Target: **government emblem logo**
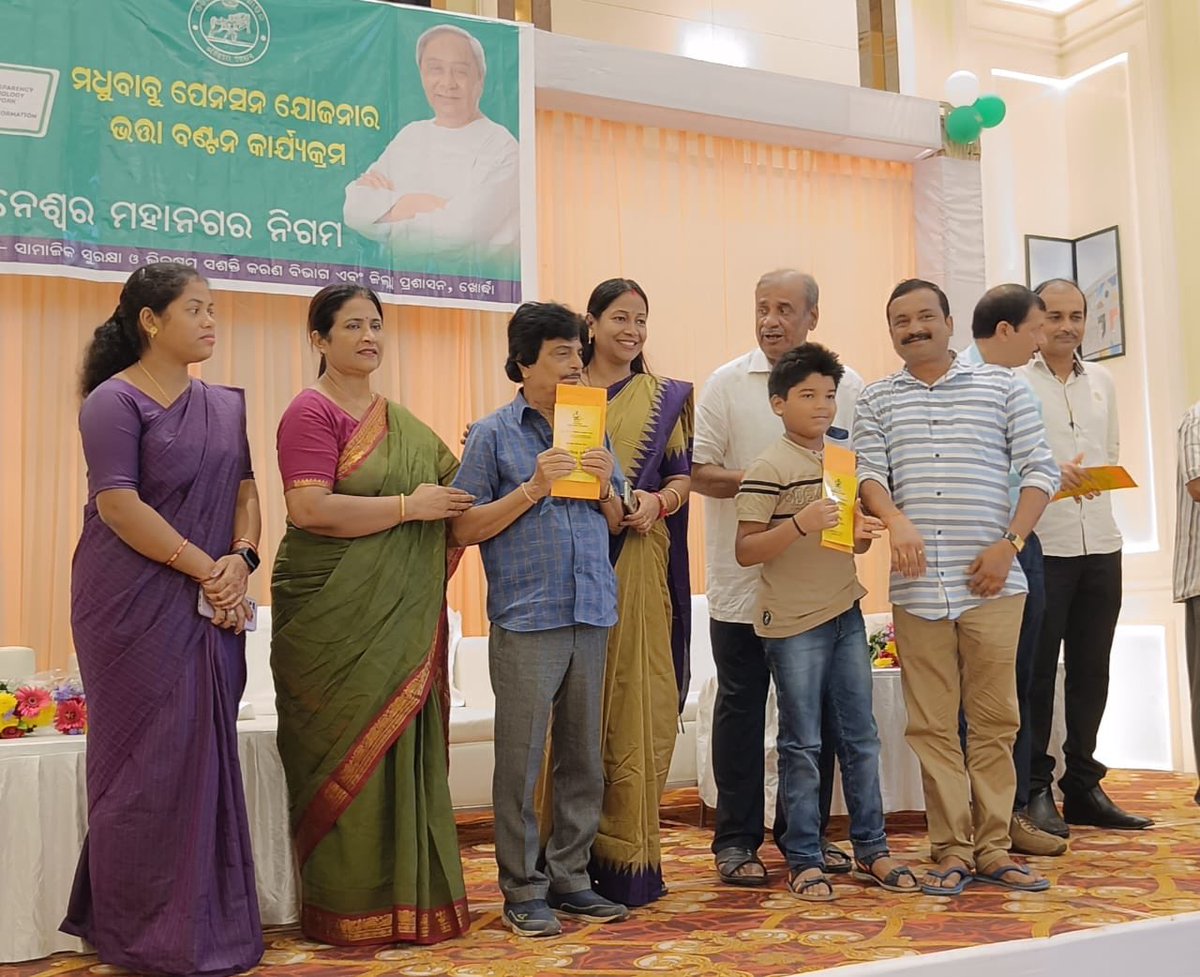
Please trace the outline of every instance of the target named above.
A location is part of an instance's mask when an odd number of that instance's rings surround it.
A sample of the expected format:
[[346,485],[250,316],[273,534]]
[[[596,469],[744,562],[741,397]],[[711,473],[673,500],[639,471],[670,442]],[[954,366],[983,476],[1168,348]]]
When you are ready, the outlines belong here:
[[270,43],[270,24],[266,13],[259,0],[194,0],[188,16],[189,33],[197,48],[208,58],[220,64],[232,67],[241,67],[256,63],[265,53]]

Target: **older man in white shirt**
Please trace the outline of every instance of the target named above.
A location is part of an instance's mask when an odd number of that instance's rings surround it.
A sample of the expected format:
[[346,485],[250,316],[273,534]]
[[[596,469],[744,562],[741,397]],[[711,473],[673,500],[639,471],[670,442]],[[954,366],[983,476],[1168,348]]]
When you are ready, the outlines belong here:
[[[770,406],[767,383],[770,370],[782,355],[804,342],[819,320],[819,288],[813,276],[786,268],[762,276],[755,290],[757,348],[717,369],[707,382],[697,406],[692,489],[704,496],[710,634],[718,683],[712,734],[713,765],[718,794],[713,850],[721,880],[735,885],[760,886],[767,883],[767,871],[756,853],[764,838],[764,757],[765,705],[771,677],[762,645],[753,628],[760,568],[741,568],[734,555],[738,519],[734,500],[745,468],[782,434],[781,422]],[[857,398],[864,386],[861,377],[848,367],[837,391],[837,415],[829,436],[848,439]],[[833,736],[825,736],[820,766],[822,829],[828,819],[833,783]],[[825,845],[827,872],[850,871],[850,859],[838,847]],[[782,830],[782,809],[777,803],[774,825],[776,837]]]
[[449,255],[463,263],[464,270],[497,275],[517,259],[520,229],[518,143],[509,130],[484,116],[479,108],[487,71],[484,48],[473,35],[456,26],[445,24],[428,29],[418,40],[416,54],[424,91],[435,118],[408,123],[360,178],[345,189],[344,223],[365,236],[389,243],[395,253],[411,256]]
[[[1100,784],[1108,769],[1094,757],[1098,731],[1107,702],[1111,650],[1122,600],[1121,535],[1114,518],[1108,492],[1088,498],[1067,499],[1049,504],[1036,528],[1044,550],[1046,609],[1035,663],[1031,695],[1032,732],[1029,816],[1042,830],[1068,838],[1070,823],[1116,829],[1140,829],[1152,826],[1150,819],[1127,813],[1109,799]],[[1074,282],[1052,279],[1036,289],[1047,307],[1043,346],[1039,357],[1021,371],[1041,402],[1048,441],[1058,464],[1070,462],[1088,467],[1119,463],[1119,427],[1115,385],[1107,370],[1094,363],[1085,364],[1079,355],[1086,323],[1086,298]],[[1060,818],[1051,791],[1056,762],[1048,753],[1060,648],[1065,663],[1065,772],[1059,783],[1063,794],[1063,814]]]

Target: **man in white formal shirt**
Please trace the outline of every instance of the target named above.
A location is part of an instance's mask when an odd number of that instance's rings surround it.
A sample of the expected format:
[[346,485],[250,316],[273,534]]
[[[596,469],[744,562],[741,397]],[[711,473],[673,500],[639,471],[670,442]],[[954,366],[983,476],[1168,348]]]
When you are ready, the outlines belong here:
[[[717,369],[709,379],[697,404],[692,490],[704,495],[707,583],[711,639],[718,683],[712,734],[713,765],[718,794],[713,850],[721,880],[737,885],[758,886],[767,884],[766,870],[756,853],[764,838],[764,756],[765,704],[771,678],[762,643],[754,629],[760,568],[739,566],[734,554],[738,521],[735,500],[745,468],[782,435],[782,423],[772,410],[767,385],[771,368],[783,354],[805,342],[819,320],[819,288],[813,276],[786,268],[766,274],[759,281],[755,291],[757,348]],[[848,440],[856,400],[864,385],[862,378],[848,367],[837,391],[837,415],[828,436]],[[833,784],[833,735],[823,735],[821,799],[822,831],[828,818]],[[825,845],[826,871],[850,871],[850,859],[838,847]],[[776,804],[775,837],[782,832],[782,807]]]
[[389,243],[398,255],[420,256],[443,255],[461,263],[465,273],[493,274],[493,266],[513,265],[518,251],[520,230],[518,144],[510,131],[481,114],[480,104],[487,72],[485,53],[477,38],[459,27],[445,24],[428,29],[418,40],[416,54],[424,92],[435,118],[406,124],[364,174],[346,188],[344,211],[345,224],[369,238]]
[[[1116,829],[1143,829],[1153,824],[1149,819],[1127,813],[1114,804],[1100,785],[1107,768],[1095,758],[1096,739],[1108,697],[1110,656],[1122,600],[1121,535],[1113,515],[1109,492],[1085,498],[1070,498],[1050,503],[1037,526],[1044,553],[1046,607],[1034,668],[1030,700],[1032,733],[1029,816],[1040,829],[1066,838],[1070,823]],[[1114,465],[1119,462],[1119,415],[1113,378],[1101,365],[1083,362],[1079,354],[1086,325],[1086,299],[1076,283],[1056,278],[1037,287],[1046,307],[1043,347],[1037,358],[1021,371],[1041,402],[1047,437],[1056,462],[1088,467]],[[1060,648],[1065,664],[1065,773],[1058,783],[1063,793],[1063,811],[1060,817],[1050,790],[1056,768],[1049,747]]]

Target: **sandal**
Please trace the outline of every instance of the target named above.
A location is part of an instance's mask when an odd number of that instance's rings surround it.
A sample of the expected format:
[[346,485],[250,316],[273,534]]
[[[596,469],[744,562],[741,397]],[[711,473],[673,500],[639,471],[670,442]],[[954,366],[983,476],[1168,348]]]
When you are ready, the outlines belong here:
[[[1010,863],[1002,863],[990,870],[976,872],[974,878],[981,883],[1022,892],[1042,892],[1048,890],[1051,886],[1050,880],[1044,877],[1035,879],[1032,872],[1028,867]],[[1005,877],[1015,874],[1029,881],[1010,881]]]
[[924,883],[920,883],[920,892],[926,895],[947,897],[960,895],[973,880],[973,876],[970,869],[958,866],[954,866],[944,870],[936,869],[931,869],[925,874],[940,881],[950,880],[954,876],[958,876],[958,880],[954,885],[947,887],[939,885],[934,886]]
[[[881,858],[888,858],[890,854],[879,854],[868,861],[856,860],[856,869],[853,873],[853,878],[875,885],[889,892],[906,895],[920,894],[922,890],[915,876],[907,866],[898,866],[892,869],[885,877],[881,878],[873,872],[872,865]],[[907,877],[912,880],[913,886],[903,886],[899,884],[900,880]]]
[[[800,879],[801,874],[811,869],[797,869],[789,873],[788,888],[799,899],[811,902],[827,902],[834,901],[835,897],[831,882],[823,872],[808,879]],[[811,891],[819,886],[824,886],[824,891]]]
[[852,871],[853,863],[851,857],[836,844],[827,841],[822,843],[822,853],[825,863],[825,870],[827,874],[846,874]]
[[[749,849],[740,847],[728,847],[717,852],[715,858],[716,867],[721,881],[730,885],[746,887],[764,887],[768,881],[767,871],[757,854]],[[747,865],[754,865],[761,869],[763,873],[749,875],[737,874]]]

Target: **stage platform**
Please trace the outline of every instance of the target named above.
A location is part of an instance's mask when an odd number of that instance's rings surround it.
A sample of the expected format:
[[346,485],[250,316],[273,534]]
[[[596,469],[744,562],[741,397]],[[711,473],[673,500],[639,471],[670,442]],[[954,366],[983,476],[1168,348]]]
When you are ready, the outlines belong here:
[[[782,859],[768,844],[762,852],[773,877],[769,890],[737,889],[718,884],[713,875],[709,829],[699,827],[699,805],[694,791],[674,791],[664,804],[666,873],[670,894],[621,925],[567,925],[562,936],[549,940],[520,940],[500,925],[490,819],[480,814],[460,817],[460,836],[474,924],[468,937],[430,948],[339,949],[313,945],[293,931],[268,932],[268,952],[258,972],[266,977],[371,977],[378,975],[451,975],[455,977],[532,977],[536,975],[625,975],[654,973],[700,977],[771,977],[832,971],[841,977],[920,973],[924,977],[965,974],[980,977],[1085,973],[1091,976],[1183,977],[1200,973],[1200,816],[1194,776],[1114,771],[1106,785],[1121,805],[1156,818],[1154,830],[1136,833],[1075,829],[1066,857],[1029,860],[1056,883],[1050,892],[1028,896],[977,885],[956,899],[894,896],[850,880],[836,884],[837,902],[818,905],[797,902],[784,888]],[[34,977],[121,973],[90,956],[61,954],[45,960],[0,967],[2,977]],[[917,868],[928,855],[921,815],[901,815],[888,818],[894,852]],[[834,824],[844,838],[845,818]]]

